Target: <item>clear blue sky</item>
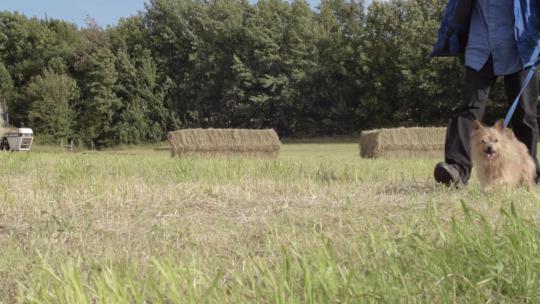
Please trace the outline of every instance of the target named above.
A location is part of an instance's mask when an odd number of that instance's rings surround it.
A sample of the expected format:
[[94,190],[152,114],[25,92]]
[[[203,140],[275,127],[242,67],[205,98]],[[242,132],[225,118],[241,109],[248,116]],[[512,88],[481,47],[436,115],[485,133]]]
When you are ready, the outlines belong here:
[[[85,18],[89,16],[95,19],[97,23],[103,26],[116,24],[120,17],[127,17],[135,14],[139,11],[144,10],[144,4],[148,0],[0,0],[0,10],[18,11],[30,17],[35,16],[41,18],[47,16],[53,18],[66,20],[77,24],[83,27]],[[313,8],[317,6],[321,0],[307,0]],[[249,0],[254,2],[257,0]]]
[[47,16],[52,18],[61,19],[75,23],[80,26],[84,26],[84,21],[88,15],[95,19],[97,23],[103,26],[116,24],[119,18],[131,16],[144,9],[144,4],[147,0],[0,0],[0,10],[18,11],[30,17],[35,16],[41,18]]

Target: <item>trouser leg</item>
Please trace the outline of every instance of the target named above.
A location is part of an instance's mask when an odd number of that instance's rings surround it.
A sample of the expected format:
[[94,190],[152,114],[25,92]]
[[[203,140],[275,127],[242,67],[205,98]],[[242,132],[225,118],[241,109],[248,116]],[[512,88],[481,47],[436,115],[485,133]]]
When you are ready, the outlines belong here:
[[467,67],[465,74],[464,97],[463,102],[456,108],[447,128],[445,143],[445,162],[455,166],[459,169],[462,182],[467,183],[470,177],[472,165],[470,154],[470,143],[473,119],[481,120],[484,114],[487,101],[491,90],[496,80],[491,59],[490,59],[479,72],[475,70]]
[[[526,145],[536,165],[536,174],[538,178],[540,171],[537,158],[537,145],[539,132],[538,128],[537,115],[538,82],[536,72],[521,96],[515,112],[511,120],[511,125],[516,137]],[[513,74],[507,75],[504,78],[506,95],[511,104],[515,98],[519,93],[521,86],[529,71],[528,69]]]

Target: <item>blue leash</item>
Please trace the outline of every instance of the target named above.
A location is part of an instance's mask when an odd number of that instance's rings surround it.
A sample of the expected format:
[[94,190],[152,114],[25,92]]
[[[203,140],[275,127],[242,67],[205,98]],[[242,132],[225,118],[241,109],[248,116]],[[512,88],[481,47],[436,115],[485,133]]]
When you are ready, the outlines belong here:
[[530,69],[524,81],[523,82],[521,89],[519,93],[516,97],[511,106],[504,120],[504,126],[507,127],[516,109],[519,102],[519,100],[521,96],[525,90],[528,84],[534,75],[536,71],[536,65],[533,65]]

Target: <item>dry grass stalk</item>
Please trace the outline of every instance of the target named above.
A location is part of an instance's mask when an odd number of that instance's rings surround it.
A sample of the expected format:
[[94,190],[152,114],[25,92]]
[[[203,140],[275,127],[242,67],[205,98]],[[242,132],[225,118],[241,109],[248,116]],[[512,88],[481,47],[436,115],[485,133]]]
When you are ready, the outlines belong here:
[[168,140],[172,147],[172,156],[179,156],[199,155],[204,156],[245,156],[271,158],[275,159],[279,156],[280,146],[279,138],[276,132],[272,129],[259,130],[243,129],[185,129],[183,130],[173,131],[168,133]]
[[4,111],[2,107],[0,107],[0,133],[5,133],[6,129],[4,125],[4,118],[3,120],[4,114],[3,116]]
[[360,140],[360,155],[365,158],[390,157],[405,157],[428,156],[441,157],[443,156],[446,128],[440,127],[416,127],[404,128],[400,128],[371,130],[362,132]]

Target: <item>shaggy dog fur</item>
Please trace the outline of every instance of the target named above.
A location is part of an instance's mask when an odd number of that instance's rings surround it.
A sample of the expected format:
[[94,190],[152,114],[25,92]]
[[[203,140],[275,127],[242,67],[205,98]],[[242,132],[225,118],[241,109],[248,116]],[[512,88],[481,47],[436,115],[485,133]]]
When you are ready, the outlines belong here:
[[484,127],[479,121],[474,121],[471,145],[471,157],[476,170],[481,187],[484,191],[488,191],[494,188],[510,188],[518,186],[524,186],[529,189],[532,187],[535,173],[535,166],[526,146],[517,139],[512,131],[504,126],[504,120],[498,120],[493,127],[489,128]]

